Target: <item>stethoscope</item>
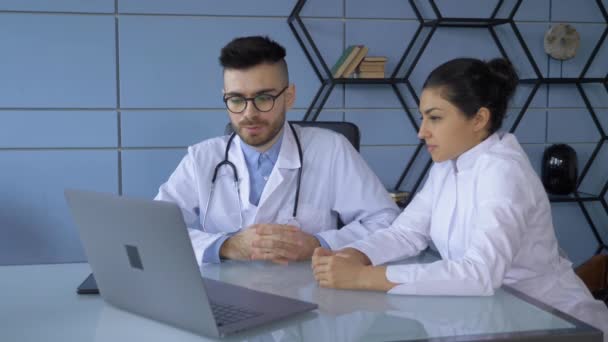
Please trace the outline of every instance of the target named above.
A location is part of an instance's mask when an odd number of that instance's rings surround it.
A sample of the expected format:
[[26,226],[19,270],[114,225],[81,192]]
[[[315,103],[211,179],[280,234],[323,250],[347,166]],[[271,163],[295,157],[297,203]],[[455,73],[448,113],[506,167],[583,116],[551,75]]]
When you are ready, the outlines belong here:
[[[229,138],[226,146],[224,159],[215,166],[211,182],[211,188],[208,200],[206,205],[202,227],[204,231],[206,228],[206,221],[209,211],[210,203],[212,202],[215,190],[217,175],[221,167],[226,166],[232,169],[235,190],[237,194],[238,204],[240,217],[239,230],[243,228],[243,216],[239,185],[239,178],[236,166],[228,159],[229,152],[232,142],[236,136],[236,132],[233,132]],[[296,222],[300,190],[303,161],[303,154],[300,142],[297,134],[292,124],[288,123],[289,126],[292,132],[297,146],[300,164],[300,168],[298,170],[298,174],[296,191],[292,215],[292,220]]]

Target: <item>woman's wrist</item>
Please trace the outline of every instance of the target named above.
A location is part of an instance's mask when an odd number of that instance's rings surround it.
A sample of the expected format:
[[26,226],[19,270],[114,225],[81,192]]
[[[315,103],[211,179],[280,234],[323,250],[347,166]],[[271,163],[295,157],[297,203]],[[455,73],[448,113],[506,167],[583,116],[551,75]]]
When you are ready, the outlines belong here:
[[382,291],[387,292],[398,284],[396,284],[391,282],[387,279],[386,274],[386,266],[373,266],[369,265],[367,266],[363,266],[359,274],[359,288],[363,290],[371,290]]
[[359,261],[364,265],[371,265],[371,262],[368,256],[364,253],[354,248],[346,248],[338,252],[351,256],[355,258]]

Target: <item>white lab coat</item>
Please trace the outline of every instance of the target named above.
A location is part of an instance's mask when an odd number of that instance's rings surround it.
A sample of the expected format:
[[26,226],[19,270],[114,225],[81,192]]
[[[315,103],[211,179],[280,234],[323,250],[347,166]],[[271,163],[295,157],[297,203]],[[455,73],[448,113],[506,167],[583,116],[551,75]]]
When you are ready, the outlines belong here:
[[[297,220],[304,232],[318,234],[334,250],[364,237],[376,230],[388,227],[400,212],[377,177],[343,135],[325,129],[295,126],[303,151],[303,166]],[[206,248],[223,235],[238,231],[240,220],[239,205],[231,168],[226,166],[221,167],[218,173],[214,197],[206,213],[205,209],[209,198],[212,174],[216,166],[224,157],[228,136],[210,139],[189,147],[187,154],[167,182],[162,185],[155,199],[177,203],[181,209],[187,225],[197,261],[202,264],[202,256]],[[257,207],[249,202],[249,176],[239,137],[235,138],[229,151],[229,159],[236,167],[238,173],[244,228],[256,223],[290,223],[295,197],[298,170],[300,165],[297,147],[292,131],[286,123],[284,127],[284,136],[277,161],[266,184]],[[338,215],[346,225],[337,231]],[[207,214],[206,227],[201,227]]]
[[558,245],[553,228],[549,201],[543,186],[520,145],[512,134],[494,134],[455,160],[434,164],[423,188],[389,228],[376,233],[350,246],[364,252],[375,265],[415,255],[427,247],[431,239],[443,259],[427,265],[395,265],[387,267],[386,275],[388,280],[398,284],[388,293],[428,295],[492,295],[495,289],[505,284],[603,330],[608,336],[608,310],[602,302],[594,300],[582,281],[573,272],[571,262],[559,256]]

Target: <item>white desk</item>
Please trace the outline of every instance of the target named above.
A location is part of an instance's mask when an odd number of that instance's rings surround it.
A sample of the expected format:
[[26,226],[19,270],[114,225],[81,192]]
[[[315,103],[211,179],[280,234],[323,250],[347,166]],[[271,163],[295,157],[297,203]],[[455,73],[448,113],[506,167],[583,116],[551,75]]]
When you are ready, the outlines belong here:
[[[226,262],[219,265],[206,265],[200,270],[207,277],[259,290],[315,302],[320,306],[318,310],[231,337],[227,340],[278,341],[380,341],[391,340],[426,341],[458,341],[481,340],[520,341],[601,341],[601,332],[563,314],[547,308],[509,289],[501,289],[493,297],[433,297],[388,295],[383,293],[348,291],[319,288],[313,279],[309,263],[292,264],[287,267],[263,263]],[[204,341],[208,339],[107,306],[98,295],[76,295],[75,288],[90,272],[89,264],[64,264],[60,265],[0,266],[0,342],[43,341],[97,341],[141,341],[145,342],[164,341]],[[427,262],[433,260],[434,256],[424,255],[409,261]]]

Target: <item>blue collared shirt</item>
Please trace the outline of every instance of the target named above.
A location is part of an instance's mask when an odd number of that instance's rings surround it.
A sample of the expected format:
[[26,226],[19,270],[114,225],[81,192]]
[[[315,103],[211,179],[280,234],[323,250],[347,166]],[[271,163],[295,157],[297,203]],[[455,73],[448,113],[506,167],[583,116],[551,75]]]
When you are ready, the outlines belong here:
[[264,188],[268,180],[278,158],[283,138],[283,134],[282,132],[277,141],[265,152],[260,152],[252,146],[245,144],[241,139],[241,146],[245,159],[249,173],[250,189],[249,199],[250,203],[257,206],[258,205]]

